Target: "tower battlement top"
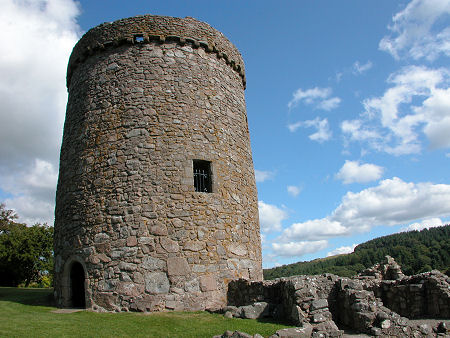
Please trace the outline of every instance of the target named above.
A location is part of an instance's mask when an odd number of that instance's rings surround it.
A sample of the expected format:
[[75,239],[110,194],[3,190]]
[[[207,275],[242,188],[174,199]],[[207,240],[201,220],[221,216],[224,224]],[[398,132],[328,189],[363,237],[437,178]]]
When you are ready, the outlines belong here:
[[180,18],[164,16],[146,15],[142,15],[123,19],[108,23],[104,23],[91,29],[85,33],[75,46],[69,60],[67,76],[67,86],[69,87],[72,74],[74,69],[91,55],[108,48],[118,46],[124,44],[131,44],[157,42],[161,43],[170,42],[175,42],[181,44],[190,44],[195,48],[203,48],[208,52],[216,54],[218,58],[223,58],[227,64],[240,74],[245,88],[245,72],[244,63],[241,55],[237,48],[220,32],[212,27],[208,24],[190,17]]

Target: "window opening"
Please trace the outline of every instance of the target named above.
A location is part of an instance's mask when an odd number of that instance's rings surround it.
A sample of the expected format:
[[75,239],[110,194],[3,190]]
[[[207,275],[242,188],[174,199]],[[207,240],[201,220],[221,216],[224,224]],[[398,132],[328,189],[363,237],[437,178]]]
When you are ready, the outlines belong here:
[[70,276],[71,292],[71,299],[72,307],[77,308],[85,308],[85,276],[83,266],[78,262],[74,262],[71,268]]
[[212,191],[211,162],[202,160],[193,160],[194,187],[196,192],[204,192],[211,193]]
[[135,35],[134,37],[134,41],[138,43],[142,43],[144,42],[144,38],[143,35]]

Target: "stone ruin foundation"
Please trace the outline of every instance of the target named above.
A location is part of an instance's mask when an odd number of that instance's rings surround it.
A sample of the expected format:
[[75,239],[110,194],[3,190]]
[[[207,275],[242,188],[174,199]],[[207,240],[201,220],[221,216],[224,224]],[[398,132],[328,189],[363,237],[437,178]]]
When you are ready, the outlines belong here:
[[[447,327],[450,316],[450,278],[436,270],[412,276],[405,276],[401,271],[400,266],[388,255],[385,262],[365,271],[353,278],[345,278],[330,274],[311,276],[297,276],[259,282],[240,279],[229,284],[228,291],[228,306],[222,309],[226,317],[254,318],[270,318],[286,321],[298,328],[281,330],[275,337],[342,337],[345,329],[373,336],[394,337],[434,337],[438,336],[449,337],[450,333]],[[433,326],[429,324],[415,324],[411,319],[430,318],[447,320]]]

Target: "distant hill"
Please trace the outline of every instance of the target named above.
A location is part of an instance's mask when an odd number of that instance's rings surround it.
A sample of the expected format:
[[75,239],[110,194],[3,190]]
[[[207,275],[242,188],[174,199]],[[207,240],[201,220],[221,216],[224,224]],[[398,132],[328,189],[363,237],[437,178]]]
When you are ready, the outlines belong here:
[[382,261],[387,254],[395,258],[396,262],[400,264],[403,272],[407,275],[411,275],[436,269],[448,274],[450,271],[450,225],[415,231],[405,232],[381,237],[368,241],[357,246],[353,253],[340,255],[304,262],[300,262],[269,269],[264,269],[264,279],[272,279],[296,275],[312,275],[326,273],[331,273],[345,277],[350,277],[373,265]]

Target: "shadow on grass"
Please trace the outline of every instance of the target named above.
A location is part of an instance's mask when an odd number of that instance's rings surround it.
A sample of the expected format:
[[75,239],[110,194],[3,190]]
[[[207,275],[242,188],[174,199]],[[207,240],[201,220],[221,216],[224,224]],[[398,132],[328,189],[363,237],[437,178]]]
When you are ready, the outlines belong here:
[[277,324],[278,325],[290,326],[290,327],[294,326],[293,324],[285,319],[277,319],[270,317],[267,317],[263,318],[259,318],[255,320],[261,323]]
[[26,288],[4,287],[0,287],[0,301],[4,301],[13,302],[25,305],[38,306],[54,306],[53,295],[53,289]]

